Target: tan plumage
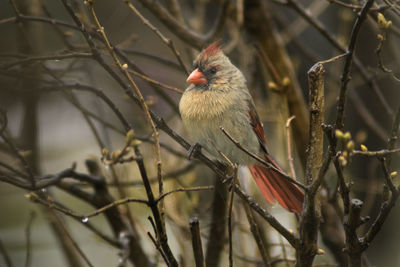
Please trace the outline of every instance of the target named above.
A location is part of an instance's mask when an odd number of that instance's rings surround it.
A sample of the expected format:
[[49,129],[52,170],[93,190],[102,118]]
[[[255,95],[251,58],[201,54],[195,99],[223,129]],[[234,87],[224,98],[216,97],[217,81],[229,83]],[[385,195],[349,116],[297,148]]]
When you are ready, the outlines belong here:
[[262,166],[255,165],[256,161],[230,141],[220,129],[222,127],[236,140],[249,151],[265,159],[278,168],[266,151],[264,131],[260,122],[251,97],[246,85],[246,81],[243,75],[220,50],[218,43],[214,43],[201,52],[195,61],[193,73],[187,79],[191,84],[185,91],[181,99],[179,107],[183,122],[191,137],[205,149],[208,154],[215,159],[224,162],[216,148],[222,152],[233,162],[243,165],[249,165],[250,170],[259,188],[269,203],[276,200],[287,210],[300,213],[304,195],[302,191],[295,185],[280,176],[283,175]]

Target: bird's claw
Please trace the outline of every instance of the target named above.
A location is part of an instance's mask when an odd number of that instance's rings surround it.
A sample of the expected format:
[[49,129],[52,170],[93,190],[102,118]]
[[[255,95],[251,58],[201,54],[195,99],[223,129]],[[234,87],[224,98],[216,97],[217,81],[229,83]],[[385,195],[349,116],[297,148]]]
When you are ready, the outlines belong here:
[[193,156],[195,157],[201,152],[201,148],[202,148],[200,144],[198,143],[196,143],[190,147],[188,151],[188,158],[190,161]]

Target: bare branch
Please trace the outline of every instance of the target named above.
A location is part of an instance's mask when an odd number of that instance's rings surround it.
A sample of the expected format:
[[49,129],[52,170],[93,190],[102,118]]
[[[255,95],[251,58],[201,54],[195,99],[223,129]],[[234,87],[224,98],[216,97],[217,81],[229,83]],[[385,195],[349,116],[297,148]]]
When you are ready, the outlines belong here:
[[202,246],[200,231],[198,217],[194,217],[189,220],[191,234],[192,240],[192,244],[195,261],[196,267],[206,267],[205,263],[203,251]]
[[207,43],[211,41],[216,38],[225,23],[228,11],[228,6],[230,1],[226,0],[222,0],[220,6],[219,13],[216,22],[212,24],[213,28],[207,33],[203,35],[201,35],[189,29],[179,21],[175,20],[168,12],[159,2],[152,0],[140,0],[141,3],[148,9],[161,21],[178,37],[190,45],[195,47],[199,49],[203,47]]

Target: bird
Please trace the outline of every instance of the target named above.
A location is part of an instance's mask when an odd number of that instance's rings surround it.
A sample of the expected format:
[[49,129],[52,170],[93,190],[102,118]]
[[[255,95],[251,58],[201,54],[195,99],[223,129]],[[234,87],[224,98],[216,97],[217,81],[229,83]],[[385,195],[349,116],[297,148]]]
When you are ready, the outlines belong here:
[[[248,89],[244,75],[230,60],[223,52],[219,40],[209,45],[201,51],[194,61],[192,70],[186,81],[190,84],[183,93],[179,103],[179,108],[182,121],[189,135],[201,148],[205,149],[207,155],[214,160],[227,164],[221,152],[232,162],[239,165],[248,166],[257,186],[268,203],[279,203],[284,209],[301,215],[304,193],[298,186],[288,179],[284,172],[272,158],[266,147],[266,139],[263,127],[256,110],[255,105]],[[270,164],[273,168],[261,164],[252,157],[250,153],[254,154]],[[241,149],[224,133],[222,129],[246,150]]]

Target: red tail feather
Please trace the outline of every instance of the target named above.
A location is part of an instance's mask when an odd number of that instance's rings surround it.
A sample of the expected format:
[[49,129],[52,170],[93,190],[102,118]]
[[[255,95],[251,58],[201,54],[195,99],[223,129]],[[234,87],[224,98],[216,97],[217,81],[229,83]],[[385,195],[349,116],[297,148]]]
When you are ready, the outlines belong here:
[[[283,175],[271,169],[258,165],[254,165],[249,167],[257,185],[265,198],[269,203],[274,203],[276,199],[280,205],[288,211],[298,213],[296,214],[301,214],[302,210],[302,206],[304,198],[304,194],[302,190],[297,186],[281,176]],[[274,165],[277,169],[281,169],[266,155],[270,163]]]

